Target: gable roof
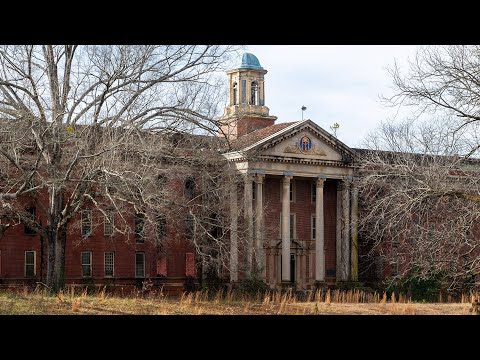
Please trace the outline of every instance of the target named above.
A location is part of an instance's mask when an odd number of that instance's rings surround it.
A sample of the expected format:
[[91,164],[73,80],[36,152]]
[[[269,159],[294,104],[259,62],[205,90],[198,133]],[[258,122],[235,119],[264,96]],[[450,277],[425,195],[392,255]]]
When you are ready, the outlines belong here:
[[289,137],[289,133],[295,134],[304,129],[308,128],[329,145],[341,153],[345,159],[353,160],[355,152],[342,142],[309,119],[300,121],[284,123],[282,123],[258,130],[243,136],[232,142],[232,151],[247,152],[256,149],[266,149]]
[[269,126],[261,129],[259,129],[247,134],[236,139],[231,142],[231,150],[241,150],[246,148],[284,129],[287,127],[298,122],[285,122],[287,123],[282,123],[274,125]]

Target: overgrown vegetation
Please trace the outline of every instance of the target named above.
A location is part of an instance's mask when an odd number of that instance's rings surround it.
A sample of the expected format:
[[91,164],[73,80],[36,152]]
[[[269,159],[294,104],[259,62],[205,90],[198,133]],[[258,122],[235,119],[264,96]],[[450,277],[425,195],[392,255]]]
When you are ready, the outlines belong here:
[[291,315],[354,314],[473,314],[471,303],[478,294],[470,294],[462,298],[462,302],[446,303],[415,303],[402,294],[370,293],[358,290],[333,290],[310,292],[306,301],[299,301],[295,293],[291,291],[283,292],[270,292],[250,294],[236,290],[220,290],[214,294],[208,291],[185,292],[178,296],[167,296],[161,291],[151,291],[143,292],[139,290],[126,296],[113,295],[107,292],[105,288],[98,290],[93,294],[89,294],[87,289],[73,288],[51,295],[43,290],[31,291],[26,287],[22,289],[0,291],[0,314],[87,314],[110,315],[139,314],[158,315],[205,314],[232,315],[247,314],[276,315],[280,314]]

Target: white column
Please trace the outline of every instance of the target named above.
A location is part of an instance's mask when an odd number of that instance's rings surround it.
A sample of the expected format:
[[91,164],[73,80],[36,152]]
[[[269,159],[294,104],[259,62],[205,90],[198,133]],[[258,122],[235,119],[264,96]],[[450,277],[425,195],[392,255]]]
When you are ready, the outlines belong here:
[[352,194],[352,218],[351,241],[352,239],[351,248],[351,277],[352,281],[358,281],[358,188],[355,184],[355,182],[352,182],[352,190],[351,188]]
[[248,278],[251,274],[252,267],[253,245],[253,225],[252,184],[252,179],[250,174],[246,174],[244,178],[244,211],[246,230],[246,264],[245,273]]
[[255,257],[257,270],[259,270],[264,281],[267,281],[266,276],[265,258],[264,249],[264,223],[263,200],[263,184],[265,175],[261,174],[257,174],[255,178],[256,186],[256,215],[255,238]]
[[324,202],[323,189],[325,177],[318,177],[316,183],[316,199],[315,238],[315,260],[316,258],[315,267],[315,282],[325,282],[325,265],[324,242]]
[[337,193],[336,216],[336,281],[340,281],[344,280],[343,274],[342,261],[342,186],[343,186],[341,181],[337,181]]
[[344,180],[344,185],[342,193],[343,219],[343,228],[342,251],[342,258],[343,280],[348,280],[350,277],[350,180],[348,179]]
[[290,241],[291,243],[290,234],[290,182],[293,176],[284,176],[283,180],[282,193],[282,227],[281,231],[282,239],[282,272],[281,276],[282,282],[290,282]]
[[232,178],[232,182],[230,190],[230,254],[230,281],[234,282],[238,280],[238,223],[237,218],[238,214],[237,197],[237,186],[236,182]]

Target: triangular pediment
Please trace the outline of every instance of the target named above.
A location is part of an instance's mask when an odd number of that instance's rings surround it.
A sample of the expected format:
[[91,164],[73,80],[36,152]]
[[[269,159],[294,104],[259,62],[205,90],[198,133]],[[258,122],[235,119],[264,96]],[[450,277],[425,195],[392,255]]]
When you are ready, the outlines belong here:
[[312,121],[306,120],[291,125],[280,131],[271,135],[244,149],[245,152],[259,156],[273,157],[278,159],[285,158],[292,159],[318,160],[332,162],[350,162],[353,158],[353,152],[344,144]]

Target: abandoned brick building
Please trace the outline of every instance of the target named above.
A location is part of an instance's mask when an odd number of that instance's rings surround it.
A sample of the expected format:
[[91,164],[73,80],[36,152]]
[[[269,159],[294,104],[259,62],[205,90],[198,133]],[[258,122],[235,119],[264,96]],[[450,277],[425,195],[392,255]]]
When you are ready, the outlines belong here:
[[[358,243],[358,190],[355,186],[355,151],[310,120],[276,123],[277,118],[269,114],[265,94],[265,70],[254,55],[246,53],[238,67],[228,72],[229,102],[222,118],[222,135],[232,145],[221,153],[235,169],[238,181],[224,200],[230,205],[229,236],[229,264],[222,273],[226,281],[236,282],[258,271],[263,281],[271,288],[278,288],[283,284],[294,284],[297,289],[311,289],[319,284],[334,285],[337,281],[359,280]],[[114,234],[110,221],[104,221],[102,226],[92,227],[92,219],[105,216],[89,208],[80,212],[81,224],[74,233],[69,232],[66,249],[65,281],[71,284],[108,284],[122,286],[136,284],[146,279],[170,289],[183,289],[187,278],[199,279],[202,275],[196,250],[186,238],[160,251],[154,243],[140,235],[133,241],[126,242],[122,234]],[[44,265],[46,255],[38,236],[25,225],[17,225],[6,230],[0,242],[0,278],[3,284],[12,284],[32,280],[40,281],[45,274]],[[184,230],[172,225],[169,218],[163,218],[161,227],[164,237],[178,237]],[[185,178],[180,196],[191,196],[194,182],[189,178]],[[141,220],[131,218],[135,228],[141,225]],[[31,207],[32,216],[37,216],[36,209]],[[246,242],[239,241],[239,237],[246,237]]]

